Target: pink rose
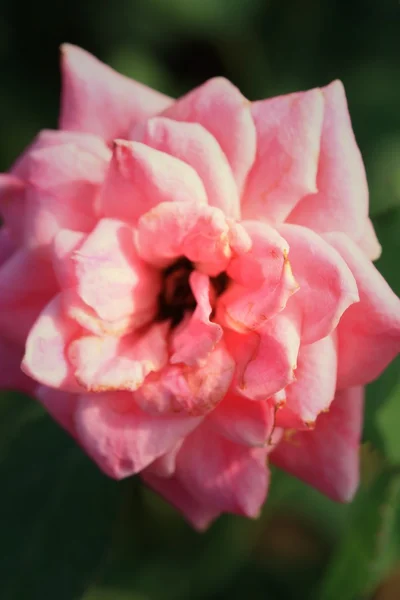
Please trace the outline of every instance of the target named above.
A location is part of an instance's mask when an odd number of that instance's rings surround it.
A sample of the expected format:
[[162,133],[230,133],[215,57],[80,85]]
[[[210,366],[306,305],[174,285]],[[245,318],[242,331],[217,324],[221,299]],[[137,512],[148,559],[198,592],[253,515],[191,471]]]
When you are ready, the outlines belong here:
[[363,406],[363,386],[380,374],[400,349],[400,302],[370,261],[379,255],[380,247],[368,217],[368,193],[364,167],[353,135],[342,83],[335,81],[327,87],[251,103],[225,78],[213,79],[176,101],[116,73],[76,46],[63,47],[63,89],[60,131],[42,131],[8,173],[0,176],[0,206],[5,226],[1,229],[0,320],[1,386],[23,389],[35,396],[108,475],[118,479],[140,472],[145,482],[178,508],[195,527],[203,529],[223,511],[256,517],[265,498],[269,482],[268,460],[301,478],[336,500],[350,501],[358,484],[358,454]]

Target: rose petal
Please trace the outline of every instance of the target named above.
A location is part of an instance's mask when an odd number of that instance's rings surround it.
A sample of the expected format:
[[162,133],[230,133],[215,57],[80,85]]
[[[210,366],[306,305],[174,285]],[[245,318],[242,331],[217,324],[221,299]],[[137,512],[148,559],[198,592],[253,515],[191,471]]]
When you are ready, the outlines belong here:
[[250,109],[252,104],[245,99],[238,89],[226,79],[220,77],[211,79],[199,87],[179,99],[164,111],[163,115],[174,120],[199,123],[212,134],[221,147],[227,158],[240,191],[254,161],[256,149],[256,132]]
[[326,234],[326,239],[338,251],[351,269],[356,280],[360,296],[360,302],[349,308],[340,321],[338,328],[339,357],[338,370],[338,387],[343,388],[367,383],[378,377],[400,350],[400,301],[384,279],[358,246],[345,235],[338,233]]
[[62,69],[63,83],[60,128],[68,130],[83,131],[96,134],[110,141],[118,137],[126,137],[130,129],[135,122],[149,117],[165,109],[172,102],[169,98],[153,90],[118,73],[98,60],[87,52],[75,46],[65,43],[62,47]]
[[3,225],[0,229],[0,267],[10,258],[17,248],[17,246],[13,240],[11,236],[10,232],[8,228]]
[[323,113],[323,97],[319,88],[306,92],[292,94],[255,102],[251,107],[257,133],[257,153],[255,162],[247,180],[242,203],[242,211],[245,218],[254,218],[266,220],[271,223],[283,222],[296,204],[304,195],[317,192],[316,181]]
[[340,81],[335,81],[328,86],[322,89],[324,97],[324,114],[317,180],[317,186],[318,192],[302,199],[289,216],[290,222],[306,226],[318,232],[341,231],[346,233],[355,240],[361,239],[363,232],[364,224],[368,214],[368,187],[362,158],[356,142],[352,128],[343,86]]
[[76,438],[75,421],[75,413],[79,396],[76,394],[56,390],[46,386],[37,386],[35,390],[35,396],[46,409],[53,419],[67,431],[72,437]]
[[346,502],[351,501],[357,488],[359,479],[359,448],[362,424],[363,402],[363,388],[357,387],[347,389],[337,393],[328,413],[319,415],[315,429],[311,431],[297,432],[289,429],[286,435],[271,454],[271,461],[279,467],[298,477],[335,500]]
[[12,174],[4,173],[0,173],[0,214],[7,228],[10,232],[12,237],[15,242],[22,242],[24,235],[24,221],[25,199],[25,191],[26,185],[24,181]]
[[312,343],[328,335],[337,325],[342,315],[350,305],[359,300],[356,282],[350,270],[338,252],[319,236],[312,231],[300,226],[284,224],[280,226],[279,231],[291,246],[291,263],[294,276],[300,287],[293,299],[302,310],[302,344]]
[[0,337],[0,388],[3,390],[17,390],[31,394],[32,394],[36,385],[34,381],[23,373],[20,366],[23,355],[23,347]]
[[378,240],[372,223],[370,219],[367,219],[364,230],[362,236],[358,241],[358,244],[363,251],[370,260],[376,260],[381,256],[382,248]]
[[201,419],[179,415],[153,416],[143,411],[137,406],[131,393],[120,392],[108,394],[90,394],[79,397],[75,419],[78,438],[87,452],[95,461],[103,471],[112,477],[120,479],[141,471],[158,457],[173,448],[175,444],[198,425]]
[[213,136],[202,126],[197,123],[186,123],[160,117],[156,117],[149,120],[144,124],[137,127],[132,134],[134,139],[160,151],[164,152],[187,163],[195,170],[202,180],[207,196],[209,205],[218,207],[228,216],[239,219],[240,213],[240,202],[235,181],[225,155]]

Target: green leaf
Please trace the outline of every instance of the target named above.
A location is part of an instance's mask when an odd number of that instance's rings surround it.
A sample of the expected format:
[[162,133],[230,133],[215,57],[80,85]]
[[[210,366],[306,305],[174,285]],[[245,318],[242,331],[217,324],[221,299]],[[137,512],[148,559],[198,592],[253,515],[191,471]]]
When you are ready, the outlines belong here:
[[118,484],[101,474],[76,445],[44,412],[34,401],[14,393],[0,398],[0,477],[2,484],[2,492],[0,501],[1,529],[0,596],[2,600],[71,600],[80,597],[91,581],[108,547],[114,518]]
[[366,597],[376,586],[388,572],[400,555],[399,534],[400,474],[387,468],[378,474],[371,486],[363,486],[360,490],[351,507],[347,529],[340,542],[330,562],[316,597],[320,600],[353,600]]
[[377,425],[384,441],[385,455],[392,464],[400,465],[400,438],[399,434],[400,420],[400,378],[398,378],[398,383],[394,389],[393,389],[388,398],[379,410],[377,414]]

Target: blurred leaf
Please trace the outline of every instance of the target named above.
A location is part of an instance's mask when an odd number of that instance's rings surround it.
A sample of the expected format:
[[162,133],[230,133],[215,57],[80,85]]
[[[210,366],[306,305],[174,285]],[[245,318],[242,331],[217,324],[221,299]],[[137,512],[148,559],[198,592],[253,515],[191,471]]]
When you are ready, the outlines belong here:
[[340,542],[331,560],[324,578],[316,596],[320,600],[353,600],[364,597],[371,592],[386,574],[400,555],[399,538],[400,474],[385,468],[376,478],[372,485],[362,487],[351,507],[347,529]]
[[108,546],[114,517],[118,485],[106,477],[86,458],[76,444],[63,433],[34,401],[15,394],[6,394],[0,400],[0,477],[2,484],[2,492],[0,501],[1,535],[0,598],[6,600],[70,600],[79,597],[92,578]]
[[377,424],[384,441],[385,455],[392,464],[400,465],[400,438],[399,434],[400,412],[400,378],[398,378],[398,382],[396,386],[392,391],[389,397],[377,413]]

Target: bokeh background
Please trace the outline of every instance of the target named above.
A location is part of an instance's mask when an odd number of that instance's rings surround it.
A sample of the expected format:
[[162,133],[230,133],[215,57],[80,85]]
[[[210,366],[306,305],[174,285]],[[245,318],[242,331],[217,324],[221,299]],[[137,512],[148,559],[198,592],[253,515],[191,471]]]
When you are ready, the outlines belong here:
[[[294,479],[274,470],[271,494],[259,521],[247,521],[238,517],[223,517],[205,534],[194,533],[175,511],[133,479],[118,484],[105,478],[33,401],[16,394],[3,394],[0,400],[0,600],[243,600],[280,599],[349,600],[366,598],[400,600],[400,381],[398,361],[369,390],[362,451],[363,485],[351,506],[336,505]],[[7,169],[40,128],[56,127],[59,95],[58,46],[65,41],[81,45],[120,71],[175,97],[214,75],[226,75],[252,100],[325,84],[338,77],[345,83],[355,133],[365,160],[371,192],[371,214],[384,251],[377,265],[398,294],[400,290],[400,46],[400,6],[397,0],[179,0],[52,1],[2,0],[0,7],[0,171]]]

